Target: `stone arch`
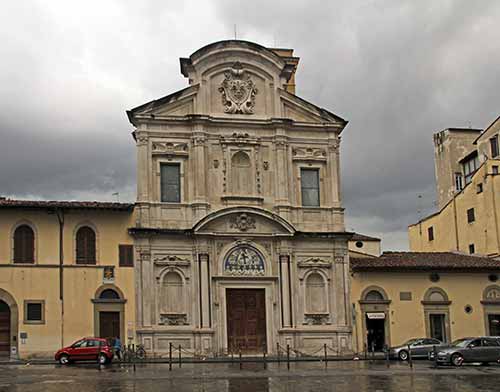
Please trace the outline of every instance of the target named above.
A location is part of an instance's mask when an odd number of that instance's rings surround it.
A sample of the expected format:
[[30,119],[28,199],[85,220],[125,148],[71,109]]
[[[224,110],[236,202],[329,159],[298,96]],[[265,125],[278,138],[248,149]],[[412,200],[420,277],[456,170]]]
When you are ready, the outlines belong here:
[[438,287],[431,287],[425,292],[423,300],[424,303],[439,303],[449,305],[450,302],[447,293],[442,289]]
[[9,333],[10,339],[10,357],[13,359],[17,359],[19,354],[18,353],[18,335],[19,337],[18,328],[19,312],[16,300],[14,298],[11,294],[4,289],[0,288],[0,300],[4,302],[9,308],[10,312],[10,329]]
[[[92,300],[94,307],[94,336],[98,337],[109,338],[119,336],[122,342],[124,342],[126,336],[125,323],[125,304],[127,301],[122,290],[114,284],[104,284],[97,289]],[[102,294],[112,290],[120,297],[118,298],[102,298]],[[111,333],[108,331],[114,331]]]
[[38,235],[37,226],[30,220],[25,219],[21,219],[14,224],[11,229],[10,237],[11,261],[14,262],[14,234],[18,228],[25,225],[30,227],[33,232],[34,238],[34,246],[33,255],[34,259],[33,263],[37,263],[38,259]]
[[226,252],[221,254],[222,258],[222,273],[238,276],[263,276],[267,274],[270,266],[263,253],[254,243],[247,241],[244,242],[240,241],[235,244],[232,244]]
[[[369,286],[364,289],[361,295],[361,301],[374,302],[381,301],[379,302],[385,301],[389,301],[389,297],[386,292],[382,287],[373,285]],[[382,298],[377,300],[373,300],[367,299],[367,296],[372,292],[378,292],[381,296]]]

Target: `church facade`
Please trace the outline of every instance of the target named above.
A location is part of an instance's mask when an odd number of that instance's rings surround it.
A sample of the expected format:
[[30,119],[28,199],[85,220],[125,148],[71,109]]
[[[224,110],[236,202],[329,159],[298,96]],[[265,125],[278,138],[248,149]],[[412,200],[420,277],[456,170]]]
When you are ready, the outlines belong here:
[[136,325],[137,339],[147,350],[157,353],[167,352],[171,343],[202,353],[236,352],[251,353],[275,353],[280,345],[308,349],[323,347],[325,343],[333,350],[346,353],[352,350],[352,328],[349,292],[348,241],[350,234],[345,231],[339,179],[339,153],[340,135],[347,121],[294,95],[294,76],[298,61],[291,50],[270,49],[246,41],[222,41],[203,47],[181,61],[181,73],[190,81],[187,88],[127,111],[137,145],[137,174],[138,182],[135,226],[128,230],[135,243]]

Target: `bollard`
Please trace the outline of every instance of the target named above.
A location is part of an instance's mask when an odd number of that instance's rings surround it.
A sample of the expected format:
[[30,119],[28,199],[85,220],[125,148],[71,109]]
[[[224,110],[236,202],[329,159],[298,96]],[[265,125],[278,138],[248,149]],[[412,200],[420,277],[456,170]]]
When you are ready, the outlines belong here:
[[242,357],[241,348],[239,351],[239,367],[241,371],[242,368]]
[[437,356],[437,350],[435,345],[433,345],[433,356],[434,354],[433,360],[434,364],[434,368],[437,368],[438,367]]
[[367,358],[367,345],[365,342],[364,347],[364,357],[366,361]]
[[180,369],[182,365],[181,350],[181,346],[180,343],[178,348],[179,350],[179,367]]
[[410,346],[409,344],[408,347],[408,359],[410,368],[413,368],[412,357]]
[[280,355],[280,347],[279,343],[276,343],[277,349],[277,363],[280,365],[281,360]]
[[169,344],[169,371],[173,370],[172,369],[172,353],[173,345],[171,341]]
[[264,369],[267,369],[267,360],[265,347],[264,345],[263,355],[263,359],[264,365],[263,363]]
[[324,345],[324,356],[325,368],[327,367],[328,361],[327,349],[327,345],[325,343]]
[[290,370],[290,348],[288,343],[287,346],[287,369]]
[[234,353],[232,349],[231,350],[231,363],[234,363]]
[[389,348],[386,344],[384,348],[385,350],[386,366],[388,369],[390,366],[390,361],[389,352]]
[[101,347],[101,341],[99,340],[98,350],[98,354],[97,359],[98,370],[101,371],[100,357]]

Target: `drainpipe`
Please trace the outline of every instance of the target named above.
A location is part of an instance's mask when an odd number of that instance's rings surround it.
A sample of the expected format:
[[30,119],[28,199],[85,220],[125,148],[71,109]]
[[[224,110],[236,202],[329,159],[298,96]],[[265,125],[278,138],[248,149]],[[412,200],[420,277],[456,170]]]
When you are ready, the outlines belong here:
[[495,177],[492,173],[491,178],[492,199],[493,207],[493,216],[495,224],[495,229],[497,248],[495,253],[498,255],[500,252],[500,240],[499,231],[498,218],[496,202],[495,187]]
[[64,251],[63,247],[64,241],[63,233],[64,229],[64,210],[62,209],[56,208],[55,213],[57,217],[59,224],[59,294],[61,306],[61,347],[64,347],[64,294],[63,275],[64,255]]

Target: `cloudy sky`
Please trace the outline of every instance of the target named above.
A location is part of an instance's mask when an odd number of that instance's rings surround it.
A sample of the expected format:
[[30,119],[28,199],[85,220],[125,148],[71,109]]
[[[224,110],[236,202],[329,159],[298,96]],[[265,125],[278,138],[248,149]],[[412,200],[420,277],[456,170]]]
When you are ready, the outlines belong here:
[[485,127],[500,114],[500,1],[437,0],[425,1],[346,0],[342,1],[305,0],[137,1],[122,0],[76,1],[3,1],[0,16],[0,138],[0,195],[19,198],[46,199],[115,200],[114,192],[119,192],[122,202],[135,199],[135,148],[125,110],[184,87],[187,83],[180,73],[178,59],[213,41],[233,38],[236,24],[237,37],[267,46],[292,47],[301,59],[297,76],[297,94],[332,111],[350,121],[343,134],[342,151],[343,192],[348,229],[382,237],[384,249],[407,249],[407,225],[435,208],[432,133],[447,127]]

